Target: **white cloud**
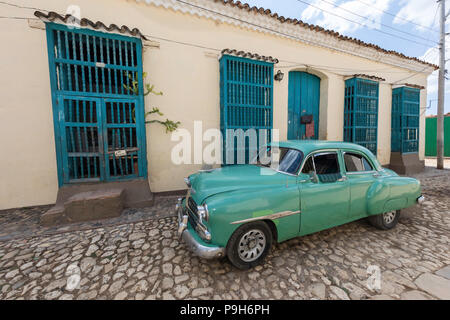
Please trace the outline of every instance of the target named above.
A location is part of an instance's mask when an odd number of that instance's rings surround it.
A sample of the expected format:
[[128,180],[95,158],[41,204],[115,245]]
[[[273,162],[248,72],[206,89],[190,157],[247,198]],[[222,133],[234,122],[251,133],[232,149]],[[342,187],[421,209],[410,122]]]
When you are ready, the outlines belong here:
[[[419,59],[432,63],[439,66],[439,50],[436,46],[428,49]],[[438,89],[438,70],[436,70],[428,77],[427,90],[428,94],[437,93]],[[446,57],[450,52],[450,36],[446,36]],[[450,88],[446,80],[446,93],[450,93]]]
[[[436,1],[424,0],[401,0],[399,4],[403,6],[399,11],[393,22],[395,24],[406,25],[418,31],[431,38],[437,38],[439,34],[432,31],[426,28],[432,28],[438,31],[439,21],[438,3]],[[438,86],[438,70],[436,70],[428,77],[427,84],[428,105],[430,105],[432,109],[427,110],[427,114],[436,114]],[[427,61],[436,65],[439,65],[439,51],[437,46],[427,50],[419,59]],[[445,98],[446,102],[445,109],[446,113],[448,110],[448,105],[450,89],[449,81],[445,81]],[[446,52],[447,60],[450,56],[450,36],[446,36]],[[427,27],[425,28],[405,22],[403,19],[412,21],[417,24]],[[450,23],[450,19],[447,19],[446,25]],[[449,62],[446,66],[450,66]]]
[[[434,47],[433,48],[429,48],[419,59],[438,65],[439,65],[439,52],[438,48]],[[438,89],[438,70],[436,70],[428,77],[427,84],[427,93],[430,94],[437,93]]]
[[[365,0],[364,3],[354,0],[348,1],[344,1],[340,3],[336,0],[315,0],[311,5],[306,8],[302,13],[301,19],[305,21],[317,24],[326,28],[334,30],[341,33],[348,32],[346,33],[353,32],[361,28],[366,27],[380,29],[381,25],[380,25],[383,14],[380,10],[388,10],[390,0]],[[365,4],[378,8],[379,10],[374,10]]]
[[[435,28],[438,24],[439,18],[439,13],[435,13],[439,4],[435,1],[427,0],[400,0],[399,4],[401,8],[398,12],[396,16],[393,20],[393,23],[402,25],[407,24],[413,28],[423,32],[430,32],[430,30],[419,26],[418,25],[424,26],[428,28]],[[416,24],[411,24],[404,20],[412,21]]]

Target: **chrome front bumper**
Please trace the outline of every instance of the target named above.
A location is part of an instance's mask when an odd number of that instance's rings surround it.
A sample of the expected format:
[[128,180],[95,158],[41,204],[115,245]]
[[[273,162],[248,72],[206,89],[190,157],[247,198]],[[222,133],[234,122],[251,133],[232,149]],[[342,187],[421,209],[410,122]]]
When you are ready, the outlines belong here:
[[206,246],[197,241],[191,233],[187,228],[188,222],[188,215],[183,212],[182,202],[183,198],[179,198],[176,207],[176,211],[178,218],[178,237],[183,239],[190,251],[191,251],[196,255],[202,258],[209,259],[217,258],[225,256],[225,249],[222,247],[210,246]]
[[422,195],[416,199],[417,203],[420,205],[425,201],[425,197]]

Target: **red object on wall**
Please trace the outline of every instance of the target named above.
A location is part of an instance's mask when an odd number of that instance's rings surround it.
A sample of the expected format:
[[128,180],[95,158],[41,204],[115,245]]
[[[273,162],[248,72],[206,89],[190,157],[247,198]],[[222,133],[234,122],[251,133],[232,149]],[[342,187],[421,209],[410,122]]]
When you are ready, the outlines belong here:
[[314,120],[313,119],[310,123],[306,124],[305,134],[306,138],[310,138],[314,137],[315,133],[314,127],[315,128],[314,124]]

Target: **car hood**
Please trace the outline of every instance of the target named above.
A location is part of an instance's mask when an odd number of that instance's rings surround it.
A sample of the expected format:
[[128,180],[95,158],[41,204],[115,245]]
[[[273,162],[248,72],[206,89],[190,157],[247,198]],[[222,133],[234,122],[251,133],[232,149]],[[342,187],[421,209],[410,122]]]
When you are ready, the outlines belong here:
[[289,175],[281,173],[269,168],[252,165],[232,165],[208,171],[199,172],[188,177],[191,183],[191,196],[199,205],[207,198],[216,194],[230,191],[269,187],[275,185],[286,184],[289,179],[296,178]]

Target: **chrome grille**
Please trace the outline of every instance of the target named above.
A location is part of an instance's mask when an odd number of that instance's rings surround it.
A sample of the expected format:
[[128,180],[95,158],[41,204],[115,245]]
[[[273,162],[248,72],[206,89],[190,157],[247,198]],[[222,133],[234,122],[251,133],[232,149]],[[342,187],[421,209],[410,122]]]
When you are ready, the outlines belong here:
[[[192,227],[199,235],[201,238],[207,241],[211,241],[211,234],[209,233],[207,228],[203,222],[203,214],[199,209],[196,202],[190,197],[189,196],[186,200],[185,204],[186,208],[185,210],[187,214],[188,222]],[[199,215],[202,214],[202,216]]]
[[188,219],[193,228],[196,229],[197,226],[199,221],[197,203],[190,197],[189,196],[187,205]]
[[196,202],[190,197],[189,196],[188,202],[188,206],[191,211],[196,215],[198,215],[198,210]]

